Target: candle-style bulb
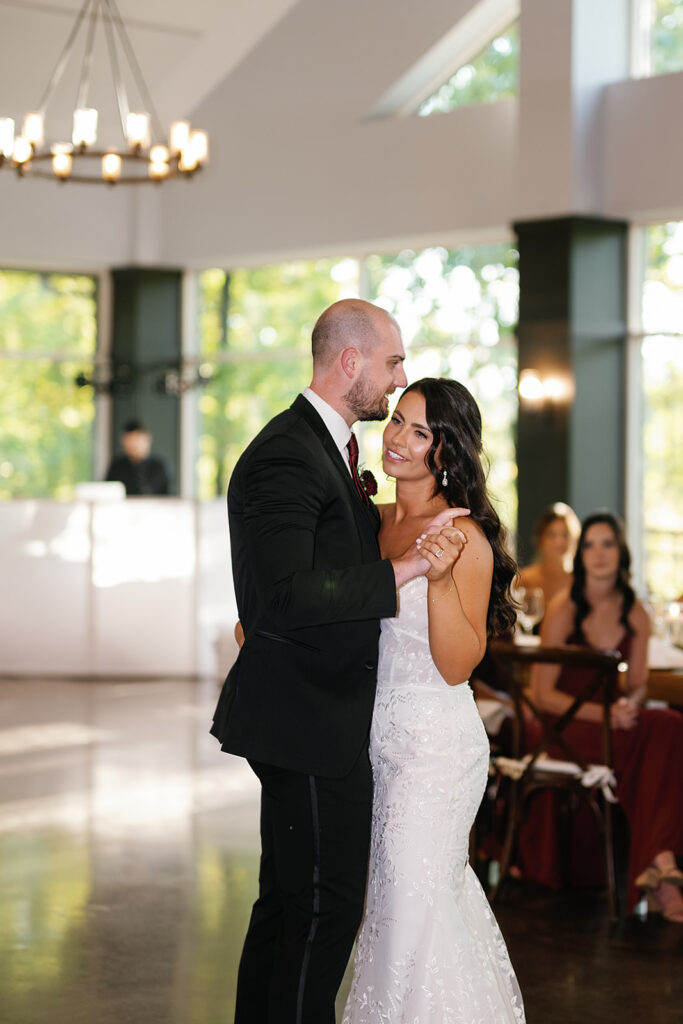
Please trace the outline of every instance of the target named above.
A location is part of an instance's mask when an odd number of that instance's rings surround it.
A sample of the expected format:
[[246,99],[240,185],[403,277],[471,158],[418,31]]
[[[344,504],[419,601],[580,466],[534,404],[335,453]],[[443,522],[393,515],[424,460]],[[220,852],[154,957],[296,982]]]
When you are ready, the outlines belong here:
[[26,115],[24,119],[22,136],[36,149],[42,144],[44,136],[44,122],[43,115],[38,112],[31,112]]
[[13,156],[15,134],[14,125],[14,120],[7,117],[5,118],[0,118],[0,154],[4,157],[9,159]]
[[189,140],[190,132],[190,123],[187,121],[176,121],[171,125],[169,142],[171,151],[175,154],[180,153],[186,146]]
[[102,159],[102,174],[104,179],[110,182],[115,182],[120,176],[122,163],[121,158],[118,154],[112,153],[106,153]]
[[126,128],[126,132],[128,144],[133,148],[140,147],[145,148],[149,146],[150,142],[150,117],[148,113],[130,112],[127,117]]
[[91,146],[95,144],[97,137],[97,131],[98,113],[96,109],[92,108],[79,108],[74,111],[73,120],[72,141],[74,146],[78,147],[83,146]]

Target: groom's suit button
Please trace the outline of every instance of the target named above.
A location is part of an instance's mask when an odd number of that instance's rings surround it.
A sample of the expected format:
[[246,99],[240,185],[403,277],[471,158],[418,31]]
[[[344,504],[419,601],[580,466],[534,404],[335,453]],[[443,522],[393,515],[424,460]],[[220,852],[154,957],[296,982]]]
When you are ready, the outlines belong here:
[[368,661],[364,664],[364,668],[369,671],[375,670],[376,666],[377,665],[373,662]]

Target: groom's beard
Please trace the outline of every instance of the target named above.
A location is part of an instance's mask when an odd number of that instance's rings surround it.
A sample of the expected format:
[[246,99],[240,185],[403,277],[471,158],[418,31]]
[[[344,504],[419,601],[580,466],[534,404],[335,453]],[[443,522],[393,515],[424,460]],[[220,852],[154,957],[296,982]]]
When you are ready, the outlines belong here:
[[349,390],[343,397],[348,407],[359,421],[376,421],[385,419],[388,414],[389,402],[385,393],[378,394],[369,381],[361,376],[354,383]]

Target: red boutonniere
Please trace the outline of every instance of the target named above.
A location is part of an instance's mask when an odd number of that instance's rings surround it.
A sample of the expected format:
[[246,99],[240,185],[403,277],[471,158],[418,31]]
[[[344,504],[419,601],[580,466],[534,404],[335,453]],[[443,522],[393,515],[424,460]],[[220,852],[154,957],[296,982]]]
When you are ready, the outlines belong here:
[[378,490],[378,486],[375,478],[373,474],[370,470],[363,470],[360,474],[360,480],[366,494],[371,498],[377,494]]

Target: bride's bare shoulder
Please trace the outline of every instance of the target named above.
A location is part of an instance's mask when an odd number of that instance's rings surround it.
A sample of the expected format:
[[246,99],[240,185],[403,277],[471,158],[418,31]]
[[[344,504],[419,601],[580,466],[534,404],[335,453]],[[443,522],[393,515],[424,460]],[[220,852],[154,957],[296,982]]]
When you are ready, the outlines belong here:
[[453,526],[459,529],[464,533],[467,542],[466,549],[470,556],[478,559],[492,560],[493,554],[491,546],[481,526],[469,517],[458,517],[453,520]]
[[478,539],[488,544],[486,536],[481,526],[469,516],[458,516],[453,518],[452,525],[462,530],[468,540],[473,540]]

